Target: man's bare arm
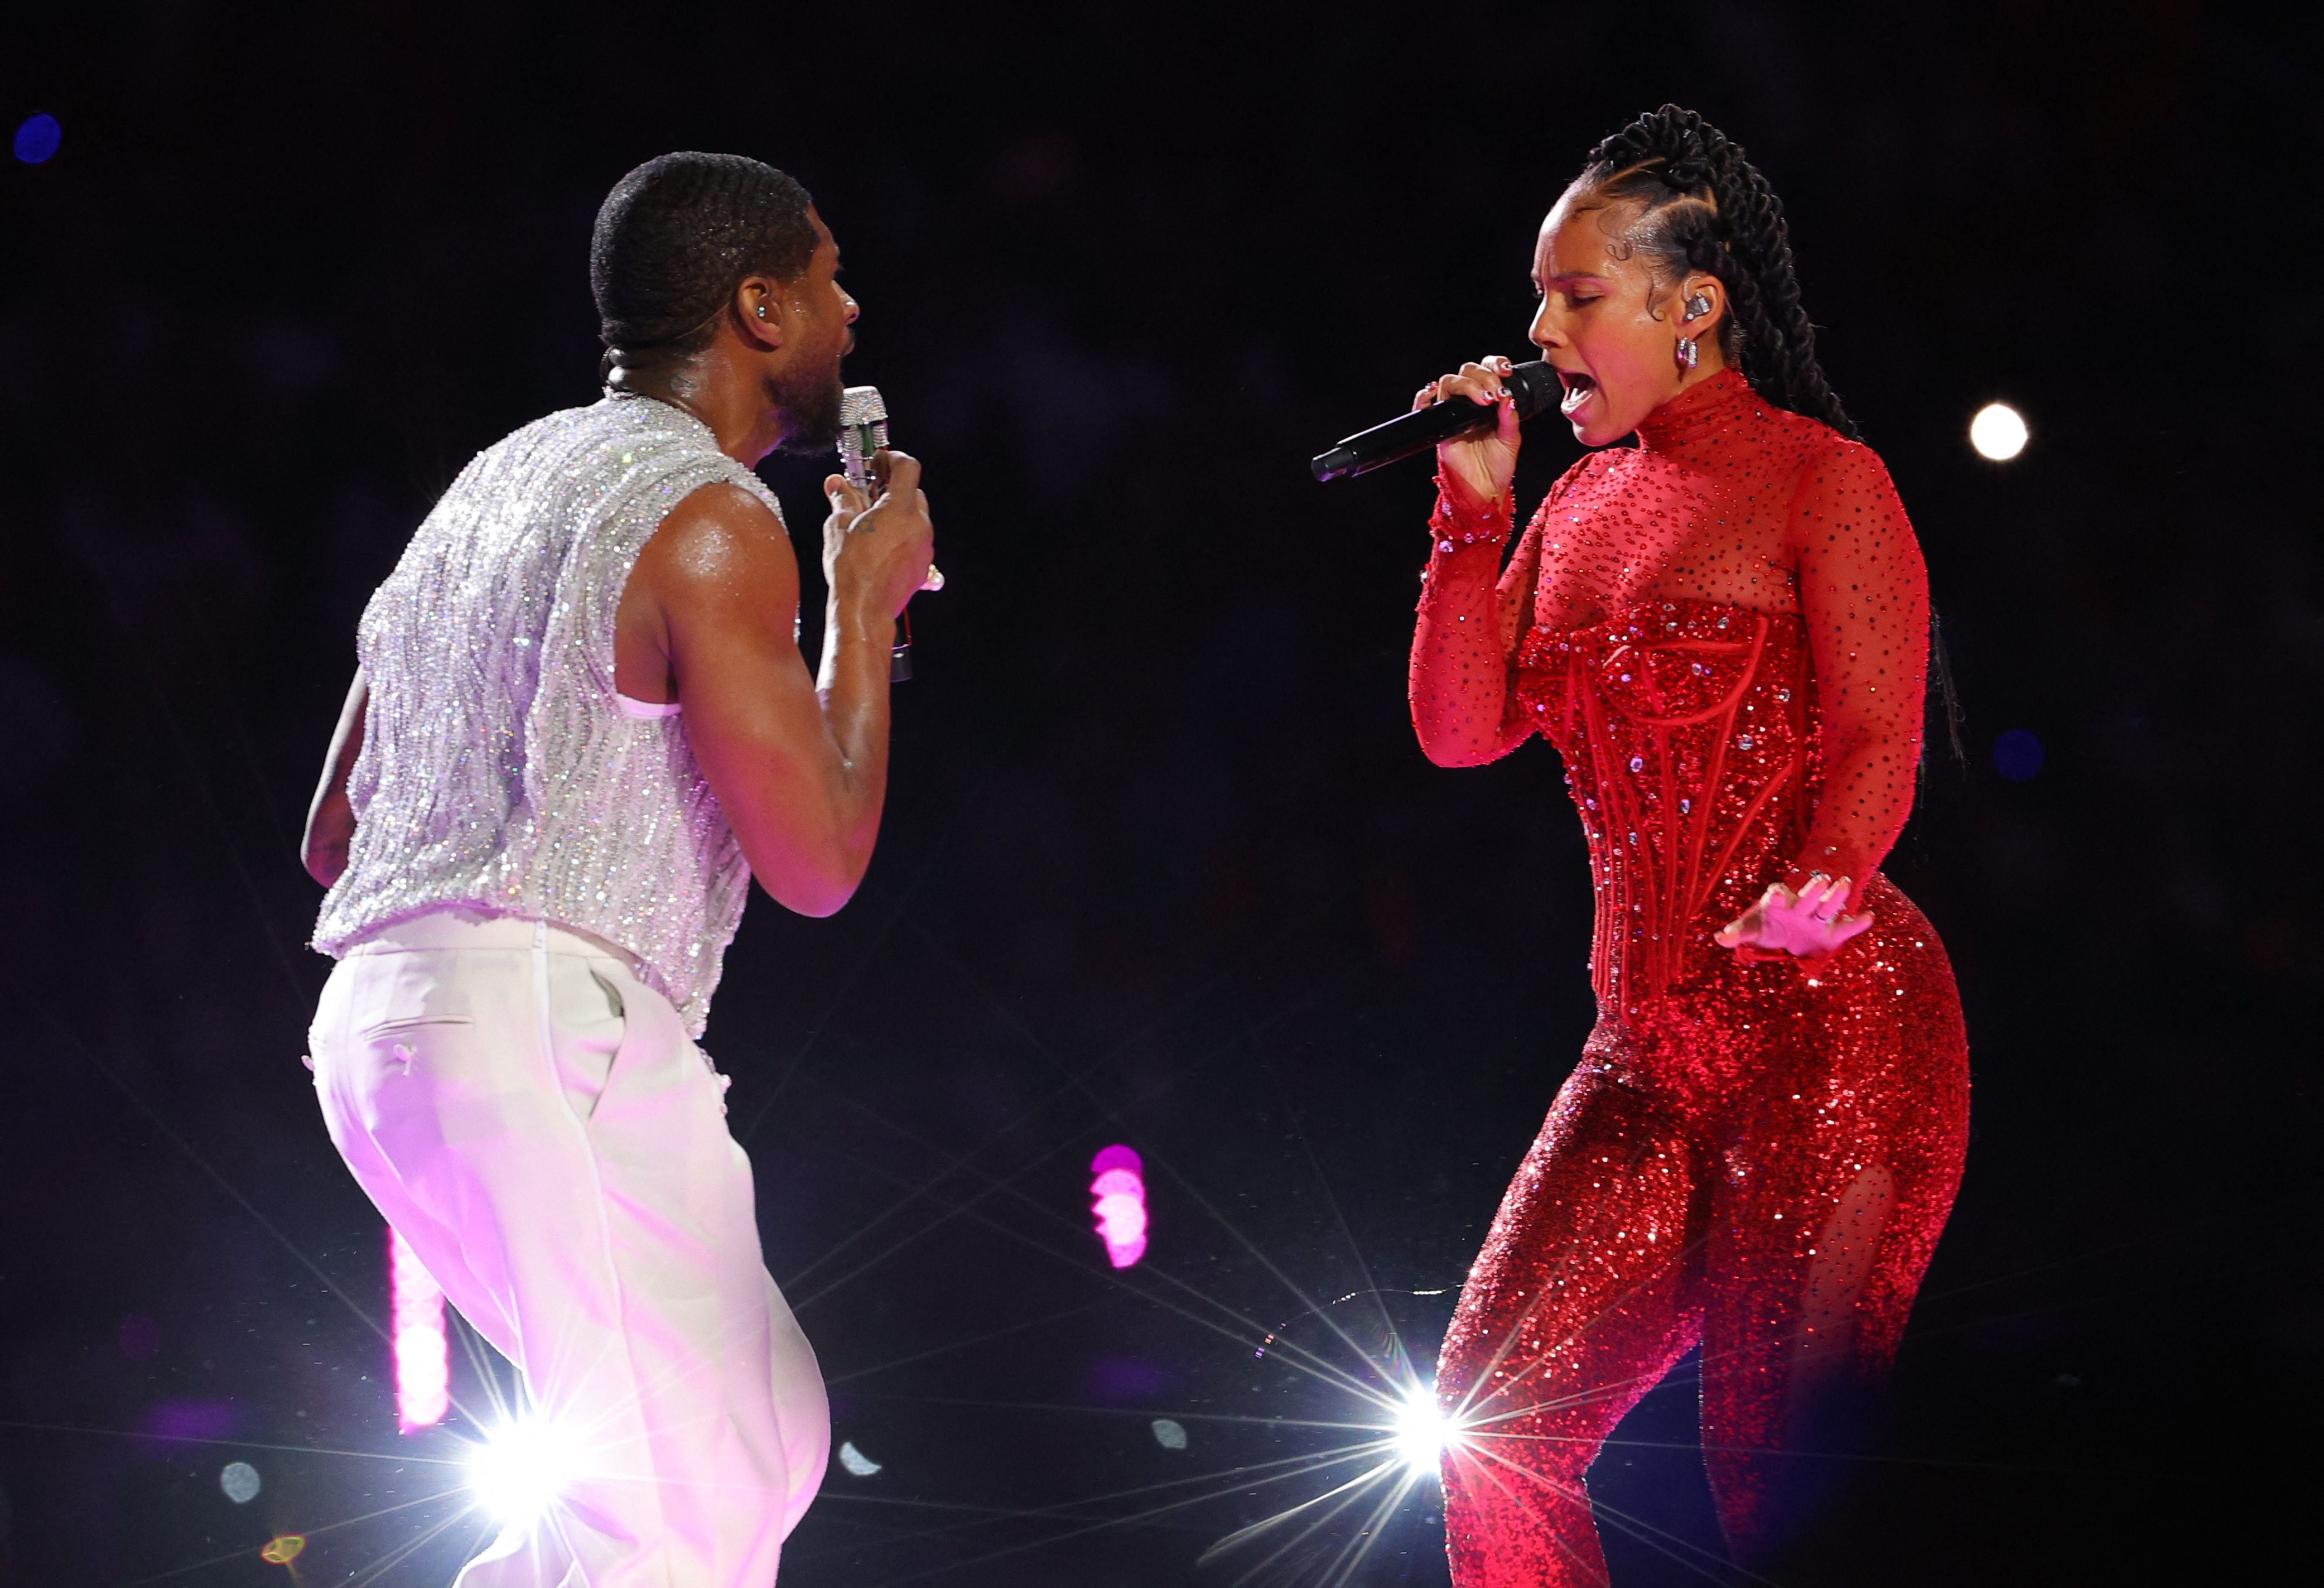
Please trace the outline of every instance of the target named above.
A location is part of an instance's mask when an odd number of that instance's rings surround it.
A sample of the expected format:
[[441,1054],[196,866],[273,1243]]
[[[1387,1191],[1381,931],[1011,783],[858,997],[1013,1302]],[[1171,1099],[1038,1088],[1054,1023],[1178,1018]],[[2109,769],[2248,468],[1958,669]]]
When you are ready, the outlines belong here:
[[308,872],[327,889],[345,870],[356,822],[346,793],[347,779],[362,748],[367,711],[367,680],[359,667],[353,680],[327,752],[322,775],[310,806],[302,839],[302,860]]
[[884,802],[889,728],[888,669],[896,614],[926,574],[932,540],[915,461],[890,454],[889,488],[871,509],[837,482],[824,688],[809,676],[794,636],[800,581],[789,538],[774,513],[749,493],[727,485],[699,489],[671,512],[638,559],[617,618],[617,664],[624,692],[659,699],[675,687],[690,744],[762,887],[786,907],[812,917],[832,914],[851,898],[870,861]]

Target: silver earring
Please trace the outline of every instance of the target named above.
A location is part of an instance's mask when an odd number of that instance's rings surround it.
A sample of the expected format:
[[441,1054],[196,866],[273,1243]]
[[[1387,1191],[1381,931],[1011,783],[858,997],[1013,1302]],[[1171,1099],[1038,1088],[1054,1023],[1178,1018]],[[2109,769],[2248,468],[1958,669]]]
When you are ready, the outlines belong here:
[[1707,295],[1698,292],[1688,297],[1684,303],[1684,319],[1691,322],[1708,314],[1711,309],[1711,304]]
[[756,307],[756,317],[763,320],[767,316],[767,309],[765,305],[761,303]]
[[1683,337],[1677,339],[1675,346],[1676,362],[1682,370],[1692,371],[1696,368],[1699,361],[1699,349],[1695,339],[1691,337]]

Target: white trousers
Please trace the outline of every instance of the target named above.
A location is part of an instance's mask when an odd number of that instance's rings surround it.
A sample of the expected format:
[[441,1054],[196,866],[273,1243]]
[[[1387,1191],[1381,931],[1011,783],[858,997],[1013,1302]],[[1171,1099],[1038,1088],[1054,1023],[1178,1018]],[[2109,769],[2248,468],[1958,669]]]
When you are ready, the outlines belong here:
[[534,1418],[545,1420],[571,1473],[554,1510],[529,1526],[510,1526],[460,1574],[457,1588],[770,1588],[782,1543],[817,1491],[829,1448],[828,1406],[814,1354],[762,1263],[748,1159],[726,1130],[722,1084],[668,1002],[598,940],[531,921],[439,910],[392,928],[348,951],[328,980],[312,1032],[317,1085],[330,1135],[359,1183],[473,1326],[523,1371]]

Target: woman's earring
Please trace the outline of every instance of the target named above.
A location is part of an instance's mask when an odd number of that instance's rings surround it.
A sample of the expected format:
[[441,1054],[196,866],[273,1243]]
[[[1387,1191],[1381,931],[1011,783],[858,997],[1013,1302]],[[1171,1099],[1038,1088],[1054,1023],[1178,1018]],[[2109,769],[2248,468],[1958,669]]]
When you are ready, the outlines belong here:
[[1707,295],[1698,292],[1688,297],[1684,303],[1684,319],[1690,322],[1707,315],[1711,309],[1711,304]]
[[1674,346],[1677,365],[1683,371],[1692,371],[1696,368],[1699,361],[1699,350],[1696,340],[1691,337],[1681,337]]

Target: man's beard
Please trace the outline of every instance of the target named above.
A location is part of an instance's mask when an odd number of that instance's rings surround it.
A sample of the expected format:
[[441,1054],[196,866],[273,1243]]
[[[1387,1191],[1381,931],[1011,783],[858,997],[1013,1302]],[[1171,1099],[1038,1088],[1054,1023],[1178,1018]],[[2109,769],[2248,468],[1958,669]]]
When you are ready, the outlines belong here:
[[836,359],[825,373],[795,384],[777,384],[772,393],[775,407],[786,417],[786,433],[779,450],[793,454],[816,454],[835,452],[841,432],[840,413],[844,384]]

